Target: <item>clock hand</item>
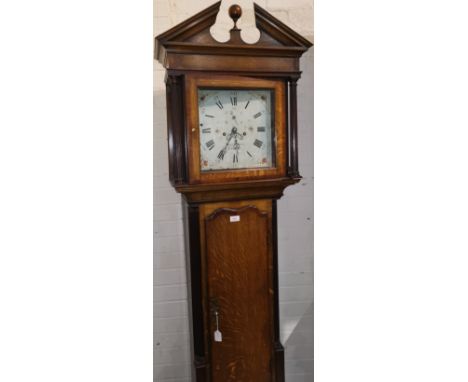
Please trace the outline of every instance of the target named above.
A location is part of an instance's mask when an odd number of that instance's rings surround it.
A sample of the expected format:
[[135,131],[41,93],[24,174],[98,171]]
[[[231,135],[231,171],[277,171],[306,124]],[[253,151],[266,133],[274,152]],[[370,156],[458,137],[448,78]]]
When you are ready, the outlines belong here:
[[236,152],[233,157],[233,161],[234,163],[238,162],[239,152],[240,145],[239,144],[237,140],[237,134],[235,137],[234,145],[233,147]]
[[235,133],[237,130],[234,126],[233,128],[227,139],[227,143],[226,144],[222,149],[218,155],[218,158],[222,160],[223,159],[228,147],[231,140],[235,135]]
[[241,139],[243,139],[243,135],[239,133],[237,127],[233,127],[231,133],[232,136],[233,134],[236,138],[236,141],[238,137]]
[[[227,139],[227,142],[223,149],[224,152],[228,150],[227,149],[232,138],[235,137],[239,136],[241,135],[237,133],[237,128],[235,127],[233,127],[230,134],[229,135]],[[237,137],[236,140],[237,142]]]
[[229,135],[228,140],[227,138],[227,142],[224,148],[224,150],[226,150],[231,140],[234,136],[233,132],[232,131]]
[[233,148],[237,151],[239,150],[240,146],[240,145],[237,140],[237,136],[236,135],[234,144]]

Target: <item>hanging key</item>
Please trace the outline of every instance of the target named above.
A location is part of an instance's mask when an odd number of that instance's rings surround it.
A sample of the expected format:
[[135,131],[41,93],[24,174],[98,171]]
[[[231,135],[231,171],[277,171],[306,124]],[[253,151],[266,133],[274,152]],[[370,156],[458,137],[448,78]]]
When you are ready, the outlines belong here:
[[216,310],[215,314],[216,318],[216,331],[214,333],[214,338],[215,342],[222,342],[222,334],[219,330],[219,322],[218,317],[218,313]]

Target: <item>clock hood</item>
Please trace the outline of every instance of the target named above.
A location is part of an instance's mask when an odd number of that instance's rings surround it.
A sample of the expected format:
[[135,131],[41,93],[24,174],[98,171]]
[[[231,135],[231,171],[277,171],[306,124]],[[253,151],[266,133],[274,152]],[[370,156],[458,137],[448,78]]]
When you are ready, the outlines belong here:
[[[240,30],[236,28],[231,29],[231,39],[224,43],[216,41],[210,34],[210,29],[215,23],[222,2],[218,2],[204,10],[155,38],[155,57],[166,69],[181,70],[210,70],[208,57],[225,58],[225,64],[218,62],[213,70],[234,71],[252,71],[252,66],[243,65],[246,56],[256,59],[268,58],[268,62],[273,63],[277,71],[286,72],[295,72],[299,70],[299,59],[313,44],[290,28],[254,2],[254,9],[256,25],[260,32],[260,38],[257,43],[251,44],[245,43],[240,37]],[[283,60],[282,64],[275,63],[275,58]],[[259,65],[258,71],[265,71],[264,66]]]

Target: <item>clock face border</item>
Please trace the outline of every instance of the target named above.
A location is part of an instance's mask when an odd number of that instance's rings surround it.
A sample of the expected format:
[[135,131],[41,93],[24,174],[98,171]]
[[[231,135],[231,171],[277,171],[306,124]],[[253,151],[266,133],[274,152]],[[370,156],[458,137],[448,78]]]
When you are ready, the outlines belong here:
[[[186,79],[186,106],[187,146],[189,178],[189,183],[209,183],[276,178],[286,176],[286,160],[287,156],[286,139],[286,99],[285,84],[283,80],[270,80],[248,77],[235,76],[205,75],[188,75]],[[201,171],[200,160],[200,133],[198,99],[198,90],[207,88],[213,89],[264,90],[271,90],[274,101],[274,109],[271,114],[274,131],[272,139],[272,167],[257,168],[225,169],[210,171]]]

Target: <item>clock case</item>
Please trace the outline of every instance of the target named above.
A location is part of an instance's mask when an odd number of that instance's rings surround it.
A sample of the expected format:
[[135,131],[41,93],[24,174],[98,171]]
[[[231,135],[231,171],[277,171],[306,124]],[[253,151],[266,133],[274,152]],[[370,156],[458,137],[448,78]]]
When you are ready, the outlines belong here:
[[[172,185],[183,197],[184,226],[192,355],[192,377],[194,381],[224,382],[228,380],[284,381],[284,349],[280,342],[277,249],[277,220],[276,203],[286,187],[300,181],[298,158],[297,82],[300,77],[300,57],[311,47],[311,43],[256,4],[254,6],[256,25],[262,35],[256,44],[244,44],[236,24],[230,33],[232,38],[226,43],[217,42],[210,34],[210,27],[215,24],[221,1],[220,1],[155,38],[155,57],[166,69],[166,88],[169,170],[169,178]],[[229,239],[230,231],[227,225],[220,224],[231,214],[237,214],[250,230],[248,234],[263,237],[261,246],[251,243],[251,250],[257,253],[264,253],[267,260],[262,266],[266,269],[263,285],[267,298],[264,305],[265,315],[259,320],[269,320],[272,337],[269,372],[250,369],[247,375],[232,377],[232,370],[216,371],[214,366],[220,351],[214,351],[212,337],[213,322],[212,314],[217,304],[210,295],[211,285],[216,284],[208,267],[212,258],[221,257],[220,263],[227,263],[232,251],[228,248],[210,248],[210,241]],[[276,168],[266,172],[251,171],[217,171],[208,177],[199,176],[199,147],[194,137],[198,136],[197,99],[193,92],[199,81],[221,81],[216,86],[262,87],[267,83],[275,89],[276,109]],[[257,264],[237,263],[240,272],[255,274],[257,269],[246,269]],[[230,296],[233,303],[248,305],[252,301],[242,302],[242,296]],[[217,228],[218,238],[210,236],[208,227]]]

